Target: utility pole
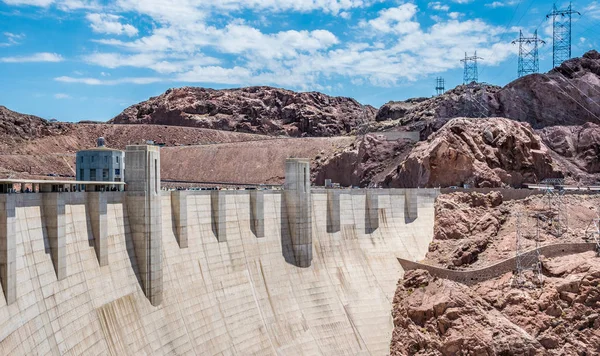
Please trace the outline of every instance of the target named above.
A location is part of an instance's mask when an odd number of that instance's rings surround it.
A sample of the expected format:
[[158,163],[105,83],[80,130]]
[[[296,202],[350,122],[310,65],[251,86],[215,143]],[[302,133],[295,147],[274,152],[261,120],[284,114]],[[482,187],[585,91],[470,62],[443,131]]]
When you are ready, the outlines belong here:
[[484,59],[477,56],[476,50],[474,56],[468,56],[465,51],[465,58],[460,61],[464,63],[464,71],[463,84],[469,84],[473,82],[478,83],[478,70],[477,63],[478,59]]
[[565,61],[571,58],[572,19],[572,15],[575,14],[581,15],[579,12],[572,9],[572,5],[571,2],[566,10],[558,10],[555,3],[554,3],[552,12],[546,15],[546,19],[552,17],[553,21],[553,67],[558,67]]
[[519,44],[518,76],[519,78],[529,74],[540,72],[539,71],[538,43],[545,44],[545,41],[538,39],[537,29],[532,37],[524,37],[522,31],[520,31],[519,39],[512,41],[512,44]]
[[440,77],[437,77],[436,80],[436,94],[437,96],[442,95],[445,91],[445,82],[444,78]]

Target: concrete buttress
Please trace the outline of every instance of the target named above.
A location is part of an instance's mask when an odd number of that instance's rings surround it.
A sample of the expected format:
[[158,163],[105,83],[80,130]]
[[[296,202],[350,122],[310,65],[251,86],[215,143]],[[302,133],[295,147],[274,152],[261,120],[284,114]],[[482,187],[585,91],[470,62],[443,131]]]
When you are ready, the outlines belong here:
[[43,213],[52,260],[58,280],[66,279],[67,273],[67,256],[66,245],[65,222],[65,203],[63,194],[57,193],[43,193]]
[[413,220],[418,218],[418,190],[412,189],[405,189],[405,215],[409,220]]
[[306,159],[291,158],[286,160],[286,167],[284,191],[284,196],[291,239],[291,246],[296,266],[301,267],[309,267],[312,262],[312,221],[311,198],[310,171],[310,161]]
[[260,238],[265,236],[264,217],[264,191],[255,190],[250,192],[250,213],[251,229],[255,236]]
[[219,242],[223,242],[227,241],[226,218],[226,197],[225,192],[219,191],[211,191],[211,214],[213,231],[215,234]]
[[100,266],[108,266],[108,252],[107,229],[107,199],[104,192],[88,192],[87,202],[87,206],[94,239],[94,246],[98,261]]
[[159,147],[144,145],[132,145],[126,147],[125,168],[125,180],[127,184],[127,208],[131,233],[143,291],[154,307],[161,304],[163,291],[162,250],[162,224],[160,178],[160,156]]
[[180,248],[188,248],[188,217],[187,196],[187,192],[177,190],[179,191],[171,191],[171,198],[172,214],[173,212],[177,240]]
[[16,275],[16,222],[15,195],[0,195],[0,279],[7,304],[10,304],[16,301],[16,290],[17,286]]

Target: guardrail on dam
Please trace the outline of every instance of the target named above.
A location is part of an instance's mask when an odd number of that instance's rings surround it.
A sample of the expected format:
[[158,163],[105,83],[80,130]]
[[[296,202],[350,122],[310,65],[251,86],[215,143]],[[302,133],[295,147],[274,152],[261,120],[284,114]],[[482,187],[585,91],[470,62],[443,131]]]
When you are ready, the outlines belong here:
[[391,303],[402,269],[395,258],[422,260],[433,235],[435,189],[333,190],[309,187],[308,161],[297,159],[287,161],[285,190],[160,191],[160,154],[149,146],[127,147],[126,192],[81,192],[25,194],[0,194],[0,279],[4,298],[0,297],[0,354],[94,354],[98,355],[169,354],[378,355],[388,353],[392,330]]

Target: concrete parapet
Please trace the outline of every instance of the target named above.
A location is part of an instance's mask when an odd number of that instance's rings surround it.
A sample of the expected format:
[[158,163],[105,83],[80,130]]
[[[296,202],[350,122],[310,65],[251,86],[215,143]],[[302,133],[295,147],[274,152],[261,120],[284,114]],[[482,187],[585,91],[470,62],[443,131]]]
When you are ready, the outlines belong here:
[[255,236],[260,238],[265,237],[264,218],[264,191],[254,190],[250,192],[250,217],[251,229]]
[[10,304],[16,301],[17,276],[16,269],[16,212],[15,195],[9,195],[5,194],[0,196],[0,280],[7,304]]
[[176,231],[176,235],[178,243],[180,248],[188,248],[188,213],[187,200],[188,193],[184,191],[172,191],[171,194],[171,203],[174,220]]
[[326,232],[331,233],[339,232],[341,228],[340,203],[340,191],[336,190],[329,189],[327,192],[327,223]]
[[67,273],[67,258],[66,245],[65,222],[65,207],[64,194],[58,193],[43,193],[43,213],[52,260],[58,280],[66,279]]
[[225,192],[221,191],[211,191],[211,219],[213,231],[215,234],[219,242],[223,242],[227,241],[226,218],[226,196]]
[[[474,270],[462,271],[452,270],[411,261],[400,258],[397,259],[405,271],[418,269],[427,270],[432,276],[451,280],[469,285],[497,277],[509,272],[516,270],[516,257],[512,257],[489,266]],[[543,246],[539,248],[539,253],[545,257],[549,258],[590,251],[595,251],[596,247],[595,243],[565,243],[563,244],[555,244]],[[523,254],[530,254],[535,253],[535,250],[529,250]]]
[[367,233],[372,233],[379,228],[379,213],[378,190],[366,190],[365,209],[365,228]]
[[107,228],[107,197],[105,193],[101,192],[89,192],[86,203],[93,233],[95,250],[98,260],[100,266],[108,266],[108,251]]
[[127,185],[127,208],[130,228],[133,238],[133,243],[143,291],[146,296],[155,307],[162,302],[163,282],[162,259],[162,225],[160,179],[160,157],[159,148],[155,146],[137,145],[126,147],[125,178]]
[[409,220],[413,220],[418,218],[418,190],[414,189],[405,189],[405,215]]
[[309,159],[300,159],[294,158],[286,160],[286,171],[284,189],[284,196],[287,214],[288,223],[291,239],[291,245],[296,266],[301,267],[309,267],[312,262],[312,212],[311,208],[310,163]]

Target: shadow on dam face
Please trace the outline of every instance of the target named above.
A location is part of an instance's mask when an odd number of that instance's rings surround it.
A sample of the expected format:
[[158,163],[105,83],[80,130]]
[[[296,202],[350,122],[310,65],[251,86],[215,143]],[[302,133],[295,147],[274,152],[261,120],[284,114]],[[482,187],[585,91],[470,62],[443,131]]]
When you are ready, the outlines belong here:
[[280,222],[281,252],[284,259],[287,263],[292,265],[297,266],[297,263],[293,252],[292,245],[291,228],[290,224],[292,223],[288,217],[285,198],[282,193],[280,201]]

